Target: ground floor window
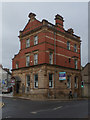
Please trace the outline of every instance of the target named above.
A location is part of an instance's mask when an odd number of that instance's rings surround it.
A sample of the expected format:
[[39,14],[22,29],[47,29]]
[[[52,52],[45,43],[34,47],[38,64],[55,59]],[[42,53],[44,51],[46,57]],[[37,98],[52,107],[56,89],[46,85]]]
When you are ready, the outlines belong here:
[[71,77],[69,76],[67,76],[67,88],[71,88]]
[[75,76],[74,81],[75,85],[74,83],[76,89],[77,87],[78,89],[78,78],[79,77]]
[[30,88],[30,75],[26,75],[26,91],[28,92]]
[[34,77],[34,87],[37,88],[38,88],[38,74],[35,74]]
[[49,88],[52,88],[53,86],[53,74],[51,73],[49,73]]

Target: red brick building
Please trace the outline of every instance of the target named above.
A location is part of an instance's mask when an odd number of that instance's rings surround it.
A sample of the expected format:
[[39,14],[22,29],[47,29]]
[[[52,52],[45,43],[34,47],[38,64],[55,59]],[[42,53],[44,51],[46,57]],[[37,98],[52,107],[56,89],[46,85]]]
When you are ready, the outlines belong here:
[[[71,89],[74,96],[80,96],[80,88],[81,78],[80,71],[81,67],[80,48],[81,43],[80,38],[80,37],[75,35],[73,29],[71,28],[66,31],[63,26],[63,21],[64,23],[63,17],[57,14],[55,17],[55,25],[51,23],[44,19],[41,22],[34,17],[36,16],[34,13],[30,13],[28,17],[30,18],[24,29],[21,31],[19,36],[20,42],[20,50],[18,54],[13,57],[12,62],[12,73],[14,78],[15,76],[16,80],[16,89],[18,89],[19,94],[26,95],[29,97],[40,97],[38,98],[44,97],[42,98],[51,97],[67,97],[70,90]],[[17,88],[17,84],[18,82],[18,86]],[[65,79],[62,78],[64,77]]]

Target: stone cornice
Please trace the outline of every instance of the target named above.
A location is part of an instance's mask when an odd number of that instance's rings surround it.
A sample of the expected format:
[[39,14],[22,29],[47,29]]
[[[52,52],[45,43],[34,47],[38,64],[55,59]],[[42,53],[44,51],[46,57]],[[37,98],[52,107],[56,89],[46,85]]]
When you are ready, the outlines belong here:
[[81,42],[80,37],[79,37],[75,35],[71,35],[68,33],[66,32],[68,31],[62,32],[56,29],[57,26],[53,25],[51,26],[47,25],[43,25],[41,26],[36,28],[24,34],[23,35],[23,31],[20,35],[21,36],[17,36],[20,38],[24,37],[37,31],[45,27],[46,27],[50,30],[55,31],[53,32],[59,33],[66,37],[74,40],[78,42]]
[[33,67],[38,67],[44,65],[56,67],[56,68],[67,69],[78,71],[82,71],[79,69],[71,68],[58,65],[51,64],[45,63],[42,64],[34,65],[26,67],[22,67],[17,69],[13,69],[10,71],[22,70],[20,69],[25,70],[26,68],[26,70]]

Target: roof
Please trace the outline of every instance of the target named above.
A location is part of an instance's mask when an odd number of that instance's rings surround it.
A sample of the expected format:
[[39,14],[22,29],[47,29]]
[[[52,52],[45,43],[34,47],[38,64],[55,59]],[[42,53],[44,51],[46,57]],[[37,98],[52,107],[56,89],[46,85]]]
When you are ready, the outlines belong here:
[[3,68],[2,64],[0,64],[0,68],[5,71],[9,74],[11,75],[11,73],[8,68]]
[[[22,31],[20,29],[20,35],[17,37],[22,37],[37,31],[41,29],[42,29],[43,26],[47,26],[48,28],[52,28],[52,30],[60,33],[66,36],[67,37],[72,38],[70,39],[79,40],[77,41],[81,42],[80,37],[74,34],[74,32],[72,28],[70,28],[67,30],[66,31],[63,27],[63,31],[61,31],[57,29],[57,25],[55,23],[55,25],[51,23],[44,19],[41,21],[43,22],[41,22],[34,17],[37,16],[33,13],[30,13],[29,15],[29,19],[30,18],[28,22]],[[63,18],[63,17],[57,14],[60,18],[60,19]]]
[[90,66],[90,63],[87,63],[83,68],[82,66],[82,70],[88,66]]

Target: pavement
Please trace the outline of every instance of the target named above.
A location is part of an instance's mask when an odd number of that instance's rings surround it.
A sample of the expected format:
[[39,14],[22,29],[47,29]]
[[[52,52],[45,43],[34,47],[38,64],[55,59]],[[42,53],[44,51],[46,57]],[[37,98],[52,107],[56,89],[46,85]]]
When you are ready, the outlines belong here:
[[[82,100],[86,100],[90,99],[90,98],[80,98],[66,99],[67,98],[63,99],[57,99],[59,98],[52,99],[48,98],[50,99],[44,99],[40,100],[42,99],[37,99],[37,101],[71,101]],[[3,94],[0,94],[0,97],[9,97],[13,98],[11,97],[16,98],[28,100],[32,100],[32,99],[28,98],[30,97],[17,96],[13,96],[13,92],[9,93]],[[35,100],[33,99],[34,100],[32,101],[36,101],[36,98]]]
[[0,97],[13,97],[13,92],[10,93],[0,94]]
[[[73,98],[73,99],[67,99],[65,98],[65,99],[57,99],[56,97],[55,99],[42,99],[42,101],[51,101],[52,100],[52,101],[58,101],[59,100],[59,101],[74,101],[74,100],[87,100],[90,99],[90,98]],[[33,100],[28,97],[23,97],[23,96],[13,96],[13,92],[10,93],[7,93],[7,94],[0,94],[1,97],[13,97],[13,98],[20,98],[20,99]],[[40,100],[41,101],[41,99],[37,99],[38,102]],[[36,102],[36,99],[35,99]],[[33,99],[34,100],[34,99]]]

